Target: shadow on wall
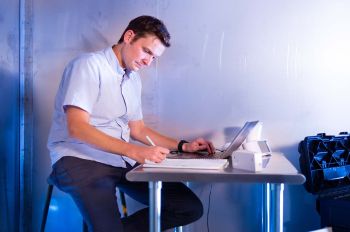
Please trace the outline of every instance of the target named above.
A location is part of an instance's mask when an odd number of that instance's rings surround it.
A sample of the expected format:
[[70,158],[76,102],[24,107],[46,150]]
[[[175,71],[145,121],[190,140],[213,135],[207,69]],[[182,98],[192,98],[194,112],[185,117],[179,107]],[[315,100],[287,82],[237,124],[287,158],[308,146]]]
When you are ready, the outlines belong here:
[[1,231],[16,231],[15,225],[18,225],[17,221],[18,215],[16,198],[19,194],[18,178],[19,176],[18,162],[19,146],[19,83],[18,74],[10,72],[0,67],[0,84],[1,88],[0,93],[1,104],[0,113],[0,184],[0,211]]

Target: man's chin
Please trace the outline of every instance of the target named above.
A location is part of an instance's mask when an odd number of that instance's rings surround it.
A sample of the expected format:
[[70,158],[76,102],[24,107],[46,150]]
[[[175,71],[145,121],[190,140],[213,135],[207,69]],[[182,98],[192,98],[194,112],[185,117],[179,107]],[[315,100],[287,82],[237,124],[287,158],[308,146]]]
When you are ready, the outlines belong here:
[[139,71],[140,69],[140,67],[136,65],[133,66],[129,68],[131,71]]

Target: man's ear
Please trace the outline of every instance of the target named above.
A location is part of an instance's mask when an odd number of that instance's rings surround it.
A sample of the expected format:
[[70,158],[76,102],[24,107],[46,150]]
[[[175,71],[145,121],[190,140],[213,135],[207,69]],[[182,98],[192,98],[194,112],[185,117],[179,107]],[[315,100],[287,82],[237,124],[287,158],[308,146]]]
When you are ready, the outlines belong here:
[[124,42],[127,43],[131,43],[131,42],[133,39],[135,35],[135,33],[131,30],[127,30],[124,34]]

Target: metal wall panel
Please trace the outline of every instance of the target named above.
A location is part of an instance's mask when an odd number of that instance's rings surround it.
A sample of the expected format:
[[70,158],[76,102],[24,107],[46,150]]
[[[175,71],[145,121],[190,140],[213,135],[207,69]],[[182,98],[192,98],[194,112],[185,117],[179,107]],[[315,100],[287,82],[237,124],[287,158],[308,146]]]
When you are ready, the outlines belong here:
[[[342,131],[349,131],[350,125],[347,115],[349,111],[346,106],[350,95],[347,89],[349,82],[349,45],[350,31],[348,25],[350,18],[347,13],[350,8],[350,3],[346,1],[277,1],[273,0],[255,1],[206,1],[170,1],[160,4],[160,15],[168,24],[173,37],[173,45],[159,61],[160,120],[159,127],[178,136],[184,134],[189,137],[202,134],[213,138],[219,146],[218,130],[224,132],[225,128],[242,125],[245,120],[260,119],[263,123],[263,138],[268,139],[273,151],[281,151],[298,167],[297,143],[306,136],[322,132],[336,134]],[[240,185],[229,185],[225,191],[211,195],[213,199],[222,199],[222,193],[229,194],[232,200],[217,200],[217,211],[211,210],[211,228],[215,228],[219,231],[258,231],[250,221],[256,216],[255,197],[249,186]],[[319,219],[315,209],[315,199],[300,186],[285,186],[285,231],[306,231],[319,227]],[[195,231],[205,231],[205,218],[201,222],[194,225]],[[244,204],[240,205],[242,197],[244,197]]]
[[[349,42],[350,30],[348,26],[350,3],[346,1],[284,1],[270,0],[232,1],[228,0],[214,1],[207,0],[177,1],[84,1],[52,1],[34,0],[34,117],[35,121],[34,142],[35,157],[34,170],[34,231],[38,228],[46,187],[45,180],[51,170],[46,143],[50,124],[54,98],[63,69],[69,60],[82,52],[97,50],[114,43],[130,19],[142,14],[148,14],[160,17],[167,24],[172,37],[172,45],[150,69],[142,72],[144,88],[143,103],[146,121],[159,130],[180,138],[191,138],[199,135],[212,139],[217,146],[227,140],[232,129],[242,125],[246,120],[259,119],[264,123],[263,138],[268,139],[273,151],[281,151],[298,167],[297,143],[307,135],[323,132],[333,134],[349,129],[349,122],[346,116],[350,111],[346,106],[349,95],[347,88],[349,73]],[[259,231],[260,226],[250,222],[260,219],[261,192],[260,185],[213,184],[212,189],[209,222],[211,231]],[[285,186],[285,231],[304,231],[319,227],[319,219],[314,207],[315,199],[300,186]],[[57,207],[51,207],[49,222],[50,232],[64,225],[77,230],[80,226],[78,213],[66,195],[56,191],[54,198]],[[210,185],[191,183],[192,187],[203,200],[207,214]],[[186,231],[206,231],[206,214],[200,221],[186,227]]]

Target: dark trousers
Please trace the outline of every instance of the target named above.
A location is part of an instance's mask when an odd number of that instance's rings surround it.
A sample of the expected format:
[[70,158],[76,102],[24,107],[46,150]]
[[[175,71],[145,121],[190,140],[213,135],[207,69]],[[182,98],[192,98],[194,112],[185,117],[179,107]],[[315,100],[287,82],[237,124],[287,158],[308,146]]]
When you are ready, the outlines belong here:
[[[123,231],[128,232],[149,231],[149,207],[144,208],[125,218],[121,219],[117,203],[116,188],[117,187],[132,198],[146,205],[149,205],[149,194],[148,183],[144,182],[129,182],[125,177],[126,173],[132,168],[129,164],[127,168],[119,168],[93,161],[68,156],[62,158],[53,165],[53,170],[49,180],[61,190],[69,194],[73,199],[88,226],[89,231],[100,232],[106,232]],[[201,217],[203,213],[203,207],[201,202],[197,196],[186,186],[182,183],[163,183],[162,187],[161,218],[161,226],[163,230],[188,224],[195,221]]]

